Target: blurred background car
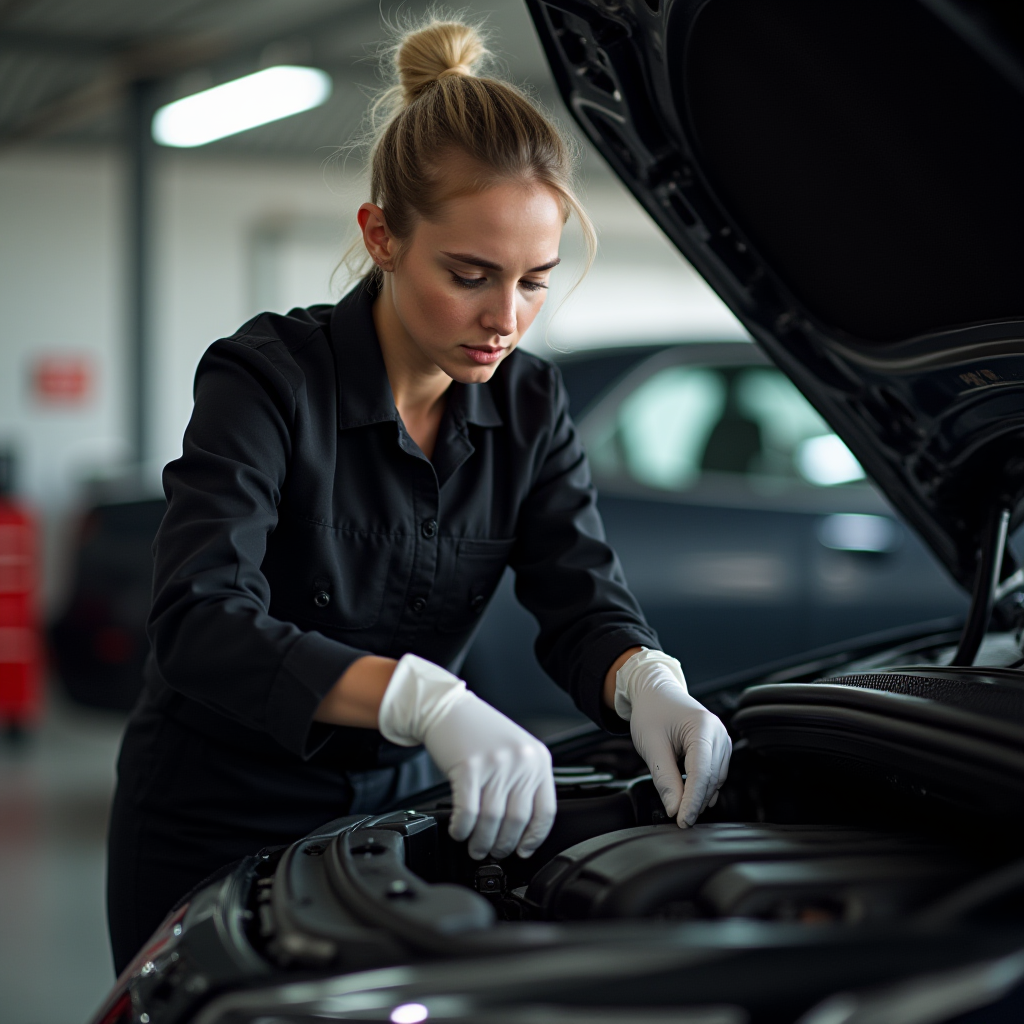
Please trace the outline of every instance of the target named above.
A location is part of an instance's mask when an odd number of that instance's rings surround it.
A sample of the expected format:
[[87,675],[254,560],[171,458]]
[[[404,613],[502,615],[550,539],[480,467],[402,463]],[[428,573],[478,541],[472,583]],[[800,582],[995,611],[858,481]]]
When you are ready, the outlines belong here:
[[145,628],[151,600],[153,564],[152,544],[166,507],[164,498],[142,498],[135,500],[107,501],[91,506],[80,519],[73,550],[73,581],[66,603],[49,630],[51,659],[64,689],[72,699],[87,706],[111,710],[128,710],[133,706],[141,688],[143,663],[149,648]]
[[[678,657],[696,694],[706,683],[750,667],[867,634],[930,620],[960,621],[968,604],[966,595],[869,482],[854,457],[792,383],[749,342],[718,342],[606,349],[564,357],[559,363],[600,496],[599,505],[611,544],[618,553],[630,585],[667,651]],[[582,719],[567,696],[550,683],[533,654],[536,623],[514,598],[514,576],[507,570],[467,657],[462,673],[480,695],[540,734],[549,735]]]

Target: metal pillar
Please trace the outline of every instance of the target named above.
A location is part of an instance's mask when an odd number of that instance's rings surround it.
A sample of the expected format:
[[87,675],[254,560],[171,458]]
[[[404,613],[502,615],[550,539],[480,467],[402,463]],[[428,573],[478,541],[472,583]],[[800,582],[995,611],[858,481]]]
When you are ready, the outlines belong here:
[[129,432],[134,467],[141,473],[150,452],[149,416],[151,344],[151,245],[153,176],[155,146],[151,137],[151,120],[155,111],[156,83],[152,81],[132,82],[128,92],[127,143],[128,168],[126,193],[127,205],[127,228],[128,370],[125,383],[128,392]]

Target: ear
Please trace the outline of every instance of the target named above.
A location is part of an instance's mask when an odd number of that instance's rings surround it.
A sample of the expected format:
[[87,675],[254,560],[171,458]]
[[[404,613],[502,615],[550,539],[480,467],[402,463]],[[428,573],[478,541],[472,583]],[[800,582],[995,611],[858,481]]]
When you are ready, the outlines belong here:
[[374,262],[385,269],[390,269],[394,256],[394,241],[388,230],[383,211],[376,204],[364,203],[358,208],[357,219],[367,251]]

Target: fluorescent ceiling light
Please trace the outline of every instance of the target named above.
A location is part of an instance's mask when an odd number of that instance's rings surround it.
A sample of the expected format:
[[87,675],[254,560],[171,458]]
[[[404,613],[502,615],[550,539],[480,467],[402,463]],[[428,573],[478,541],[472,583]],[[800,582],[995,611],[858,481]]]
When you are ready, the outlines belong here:
[[309,67],[278,65],[189,96],[160,108],[153,117],[152,136],[161,145],[185,148],[197,147],[234,134],[317,107],[327,99],[332,90],[332,79],[325,71]]

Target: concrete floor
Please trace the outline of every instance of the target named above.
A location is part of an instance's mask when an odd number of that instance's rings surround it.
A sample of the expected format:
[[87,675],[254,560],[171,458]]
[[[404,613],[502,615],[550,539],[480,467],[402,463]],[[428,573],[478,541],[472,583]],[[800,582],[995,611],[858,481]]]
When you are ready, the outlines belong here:
[[113,984],[114,977],[106,930],[104,903],[105,847],[106,829],[115,776],[114,766],[124,720],[121,716],[81,710],[53,698],[44,723],[35,734],[17,743],[0,738],[0,1020],[5,1024],[84,1024]]

